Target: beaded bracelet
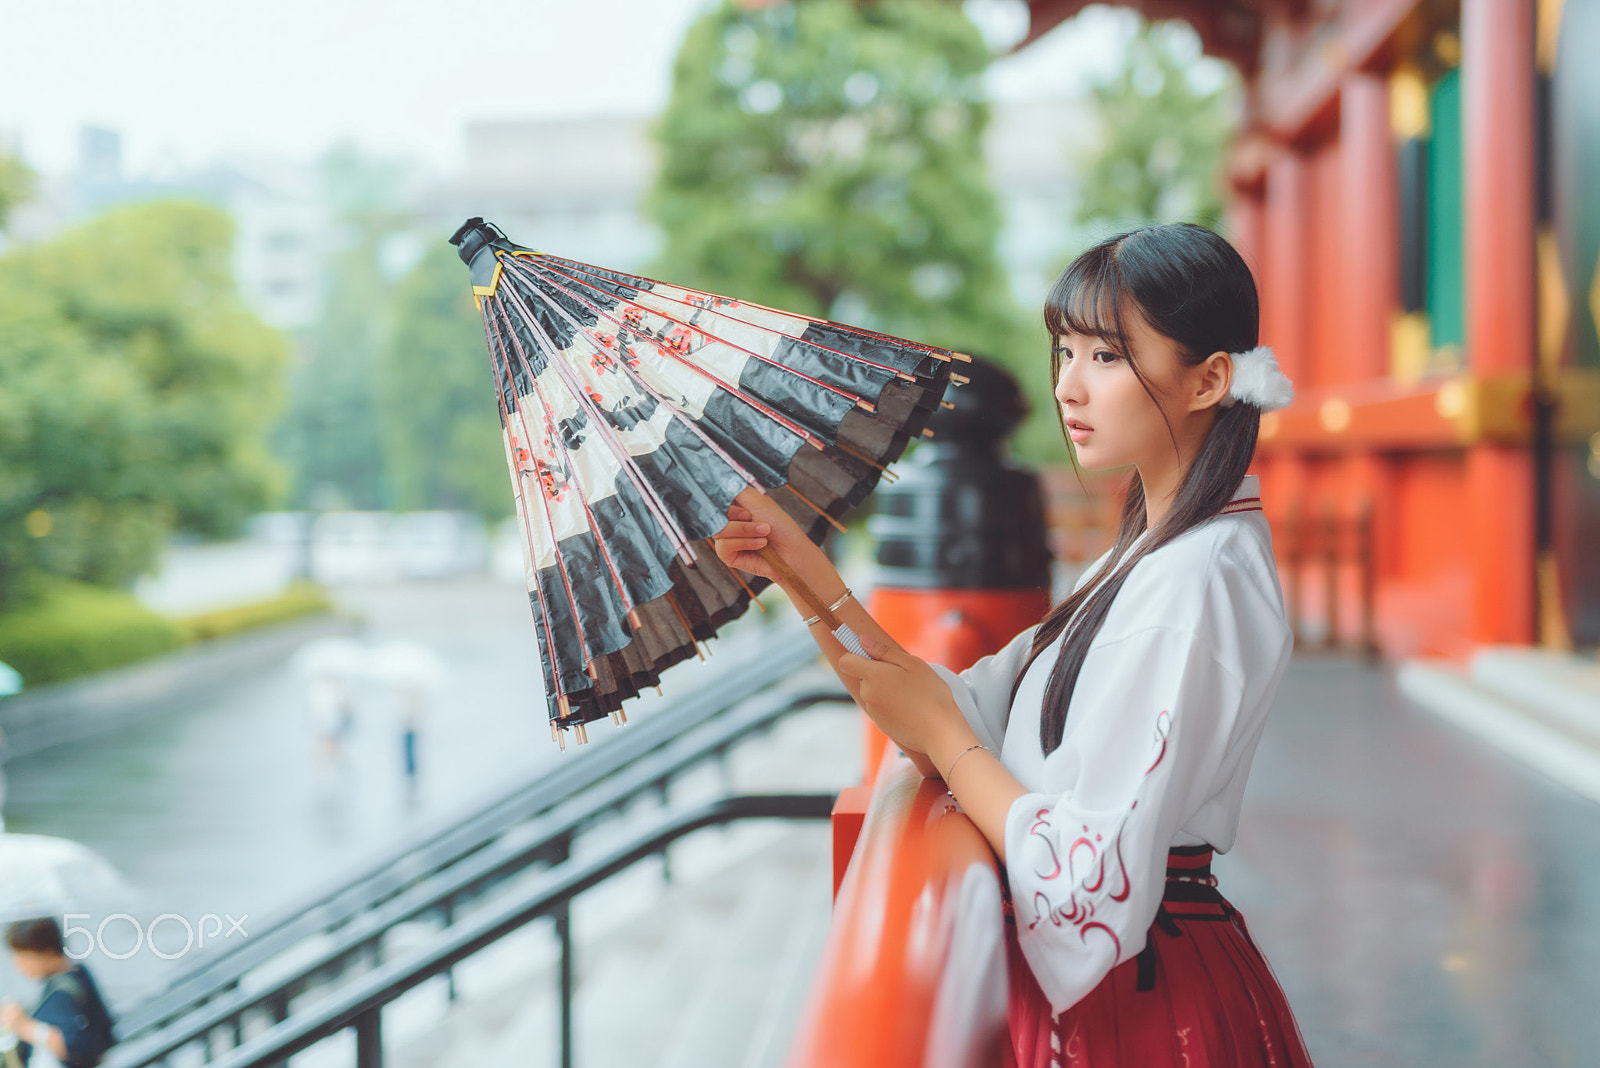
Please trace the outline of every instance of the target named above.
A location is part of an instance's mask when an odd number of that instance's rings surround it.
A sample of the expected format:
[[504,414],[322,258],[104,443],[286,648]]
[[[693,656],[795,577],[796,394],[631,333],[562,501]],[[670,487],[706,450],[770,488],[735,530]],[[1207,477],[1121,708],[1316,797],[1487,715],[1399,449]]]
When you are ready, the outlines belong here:
[[[837,601],[828,608],[828,612],[835,612],[848,600],[852,597],[852,592],[848,587]],[[809,627],[820,621],[821,617],[820,614],[806,618],[802,621],[805,626]]]

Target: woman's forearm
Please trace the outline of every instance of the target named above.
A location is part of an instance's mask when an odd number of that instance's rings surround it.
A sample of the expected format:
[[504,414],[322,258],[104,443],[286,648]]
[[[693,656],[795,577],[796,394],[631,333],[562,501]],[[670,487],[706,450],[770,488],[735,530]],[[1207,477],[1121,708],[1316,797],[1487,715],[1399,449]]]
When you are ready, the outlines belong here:
[[[785,553],[785,561],[825,606],[836,603],[847,588],[837,569],[820,546],[808,542]],[[897,646],[894,640],[873,618],[853,595],[834,612],[859,637],[868,641]],[[820,620],[809,628],[811,636],[854,700],[860,701],[857,680],[837,672],[838,659],[847,652]],[[790,582],[781,579],[777,583],[803,617],[810,618],[816,611]],[[924,777],[937,777],[937,770],[925,754],[905,751]]]

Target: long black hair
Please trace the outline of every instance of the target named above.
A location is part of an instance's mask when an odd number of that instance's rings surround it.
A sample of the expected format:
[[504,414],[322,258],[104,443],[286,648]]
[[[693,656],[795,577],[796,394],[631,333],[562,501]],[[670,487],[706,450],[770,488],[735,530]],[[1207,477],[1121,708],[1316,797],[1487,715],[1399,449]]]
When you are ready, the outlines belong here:
[[[1237,250],[1211,230],[1190,223],[1145,227],[1109,238],[1078,256],[1055,282],[1045,302],[1044,321],[1051,340],[1051,383],[1059,380],[1061,353],[1057,338],[1068,332],[1104,338],[1126,360],[1153,401],[1156,397],[1128,341],[1127,316],[1136,316],[1175,344],[1183,366],[1195,366],[1217,351],[1239,353],[1258,346],[1259,304],[1253,276]],[[1257,405],[1240,402],[1217,409],[1217,418],[1179,486],[1169,511],[1136,550],[1129,550],[1146,525],[1144,485],[1136,471],[1126,493],[1117,537],[1108,559],[1093,580],[1052,609],[1035,633],[1029,665],[1063,633],[1067,634],[1049,678],[1040,719],[1040,743],[1046,755],[1059,747],[1073,690],[1091,644],[1124,582],[1140,559],[1218,514],[1235,493],[1253,457],[1261,413]]]

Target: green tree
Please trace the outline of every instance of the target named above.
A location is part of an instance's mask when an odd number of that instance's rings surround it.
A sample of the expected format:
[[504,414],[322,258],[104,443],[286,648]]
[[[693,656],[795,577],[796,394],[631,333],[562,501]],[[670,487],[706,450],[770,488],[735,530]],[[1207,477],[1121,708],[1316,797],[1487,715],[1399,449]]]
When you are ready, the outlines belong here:
[[35,175],[21,160],[0,154],[0,232],[4,232],[11,209],[31,198],[35,187]]
[[214,208],[190,203],[156,202],[116,208],[48,243],[14,250],[0,258],[0,606],[29,593],[39,576],[53,575],[103,584],[123,584],[151,565],[166,533],[175,526],[212,536],[228,534],[273,496],[279,473],[265,446],[266,430],[276,412],[286,351],[283,339],[245,308],[230,273],[232,223]]
[[441,239],[398,286],[394,296],[394,328],[382,357],[379,394],[388,469],[396,507],[470,509],[495,519],[510,512],[511,498],[482,325],[462,264],[454,250]]
[[396,207],[404,169],[399,163],[366,155],[352,144],[330,149],[320,162],[321,196],[343,241],[341,247],[329,257],[327,287],[317,321],[299,337],[300,358],[291,377],[289,409],[276,434],[278,449],[292,472],[291,500],[300,506],[382,508],[391,504],[379,395],[380,364],[392,327],[394,284],[381,265],[383,244],[405,228],[406,222]]
[[647,207],[665,233],[665,247],[649,271],[676,282],[996,357],[1036,388],[1035,403],[1048,400],[1042,331],[1035,339],[1013,301],[994,249],[1001,219],[981,150],[988,114],[980,81],[990,57],[987,45],[956,4],[908,0],[807,0],[754,7],[728,2],[694,22],[676,59],[670,102],[656,129],[662,164]]
[[1239,84],[1233,68],[1219,63],[1197,66],[1201,43],[1191,27],[1181,22],[1141,23],[1115,73],[1093,88],[1102,134],[1100,149],[1087,160],[1077,221],[1102,234],[1152,223],[1190,221],[1214,227],[1223,213],[1222,165],[1237,123]]
[[300,359],[290,380],[290,410],[278,434],[279,451],[293,472],[292,500],[301,506],[379,508],[389,503],[378,396],[378,360],[389,335],[391,287],[376,266],[379,235],[370,227],[360,227],[354,244],[330,258],[328,291],[318,321],[301,337]]

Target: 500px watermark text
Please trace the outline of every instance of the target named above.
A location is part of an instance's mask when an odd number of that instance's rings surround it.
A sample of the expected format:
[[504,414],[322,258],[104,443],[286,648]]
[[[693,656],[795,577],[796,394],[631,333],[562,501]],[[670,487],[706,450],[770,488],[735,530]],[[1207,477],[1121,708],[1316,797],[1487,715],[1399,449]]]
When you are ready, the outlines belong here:
[[[173,913],[159,914],[146,925],[126,912],[107,915],[93,928],[74,921],[93,920],[90,913],[65,913],[62,927],[65,956],[75,960],[83,960],[96,953],[115,960],[128,959],[144,948],[163,960],[177,959],[196,949],[203,949],[209,943],[234,937],[249,938],[244,926],[249,914],[235,918],[229,914],[205,913],[194,924],[186,917]],[[109,945],[107,939],[108,927],[112,936]],[[83,936],[76,944],[74,936]]]

